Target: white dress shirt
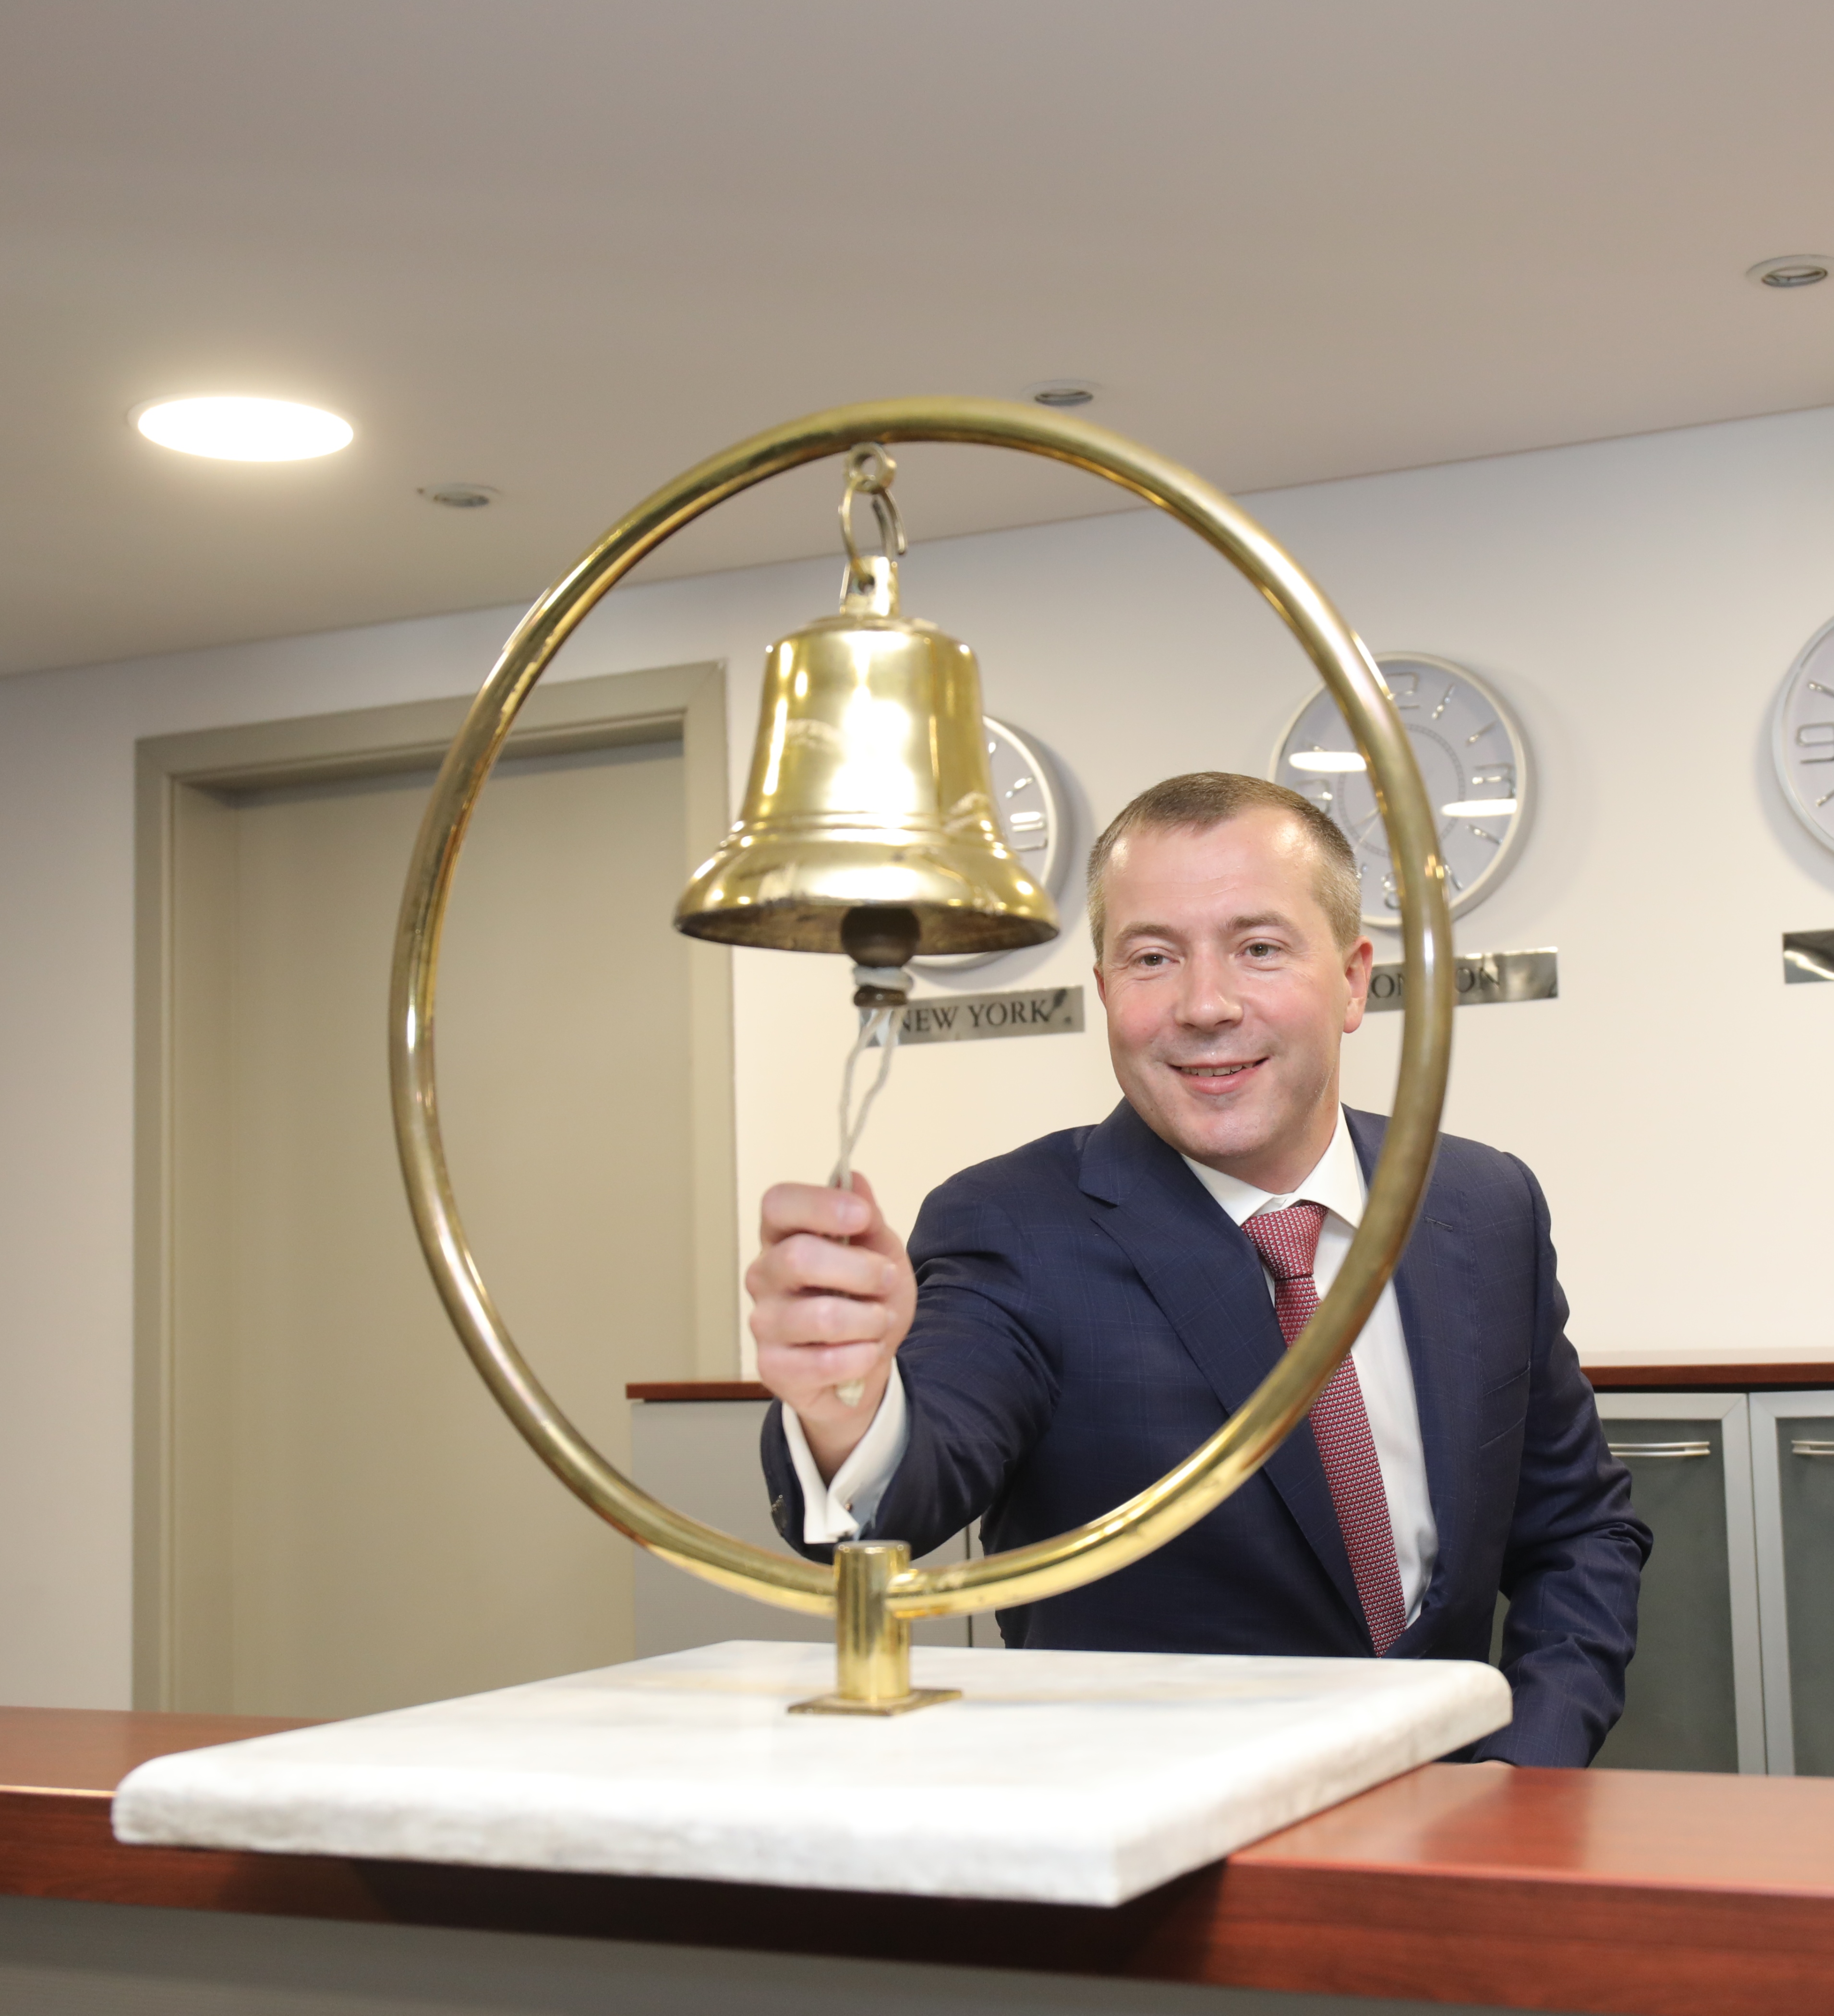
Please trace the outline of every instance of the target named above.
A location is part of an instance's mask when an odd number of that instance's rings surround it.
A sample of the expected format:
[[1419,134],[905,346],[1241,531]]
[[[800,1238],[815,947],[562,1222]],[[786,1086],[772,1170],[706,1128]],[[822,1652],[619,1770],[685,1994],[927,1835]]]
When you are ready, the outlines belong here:
[[[1416,1617],[1436,1559],[1437,1533],[1429,1493],[1414,1387],[1393,1283],[1387,1286],[1352,1352],[1384,1483],[1407,1622]],[[870,1522],[908,1444],[906,1394],[895,1362],[885,1394],[866,1434],[829,1482],[823,1483],[797,1415],[786,1406],[782,1417],[788,1447],[803,1494],[805,1544],[827,1544],[851,1538]],[[1238,1225],[1256,1212],[1310,1201],[1326,1208],[1313,1272],[1321,1298],[1334,1280],[1362,1214],[1367,1191],[1360,1166],[1341,1110],[1331,1144],[1310,1175],[1292,1192],[1277,1197],[1185,1158],[1190,1168],[1222,1209]]]
[[829,1544],[850,1539],[869,1523],[908,1445],[907,1406],[900,1375],[894,1359],[885,1393],[866,1433],[829,1481],[823,1482],[798,1417],[786,1404],[782,1417],[786,1438],[803,1496],[805,1544]]

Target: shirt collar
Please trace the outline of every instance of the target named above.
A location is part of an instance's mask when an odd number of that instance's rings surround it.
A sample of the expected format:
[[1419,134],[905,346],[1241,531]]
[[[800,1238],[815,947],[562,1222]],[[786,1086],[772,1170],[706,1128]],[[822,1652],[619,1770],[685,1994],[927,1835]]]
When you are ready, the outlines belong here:
[[1302,1183],[1289,1193],[1276,1195],[1185,1157],[1182,1158],[1221,1208],[1238,1226],[1259,1211],[1284,1208],[1301,1201],[1318,1203],[1353,1229],[1360,1223],[1366,1191],[1361,1168],[1341,1105],[1331,1140],[1317,1165]]

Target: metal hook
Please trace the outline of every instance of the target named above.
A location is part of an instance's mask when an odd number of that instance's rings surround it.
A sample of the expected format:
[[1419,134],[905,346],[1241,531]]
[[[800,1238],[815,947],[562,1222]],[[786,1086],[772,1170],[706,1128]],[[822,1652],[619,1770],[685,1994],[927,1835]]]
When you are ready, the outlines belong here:
[[865,495],[871,499],[885,558],[894,561],[906,551],[906,538],[898,507],[889,491],[896,473],[895,463],[881,445],[865,442],[851,449],[845,461],[845,486],[839,510],[841,534],[849,557],[851,579],[863,585],[871,581],[873,569],[858,549],[852,527],[852,509],[856,495]]

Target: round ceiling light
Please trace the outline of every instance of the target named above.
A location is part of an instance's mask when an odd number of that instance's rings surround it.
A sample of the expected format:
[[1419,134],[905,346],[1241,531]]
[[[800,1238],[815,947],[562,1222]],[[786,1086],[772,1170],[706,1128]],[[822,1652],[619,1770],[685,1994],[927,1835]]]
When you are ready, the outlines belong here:
[[151,401],[136,409],[131,417],[141,434],[159,445],[200,457],[249,462],[279,462],[315,458],[342,450],[354,439],[354,430],[342,417],[321,409],[286,401],[245,396],[207,396]]
[[1749,268],[1746,277],[1755,284],[1775,290],[1789,290],[1811,286],[1826,280],[1834,268],[1834,261],[1825,255],[1796,254],[1766,260]]
[[498,500],[500,493],[492,486],[465,483],[451,483],[422,487],[417,493],[431,502],[451,509],[465,510],[487,508]]
[[1036,403],[1055,409],[1075,409],[1091,403],[1097,396],[1097,387],[1089,381],[1070,380],[1055,380],[1039,383],[1026,388],[1026,396]]

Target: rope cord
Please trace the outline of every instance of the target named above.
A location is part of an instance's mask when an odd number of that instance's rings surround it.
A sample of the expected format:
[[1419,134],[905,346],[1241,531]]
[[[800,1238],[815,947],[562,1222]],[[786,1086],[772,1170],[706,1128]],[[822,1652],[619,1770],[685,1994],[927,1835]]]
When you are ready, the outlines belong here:
[[[839,1104],[839,1155],[829,1182],[831,1186],[852,1190],[852,1160],[871,1107],[888,1081],[898,1042],[903,1012],[895,1007],[874,1010],[865,1020],[845,1060]],[[882,1035],[882,1051],[877,1072],[855,1111],[853,1108],[853,1087],[856,1064],[877,1035]],[[834,1388],[837,1397],[848,1408],[857,1406],[863,1395],[864,1381],[842,1381]]]
[[[839,1105],[839,1156],[828,1182],[831,1187],[852,1189],[852,1162],[871,1107],[887,1081],[897,1045],[901,1015],[898,1010],[885,1007],[870,1012],[846,1059]],[[885,1037],[878,1073],[866,1093],[856,1114],[852,1113],[854,1075],[858,1060],[881,1030]]]

